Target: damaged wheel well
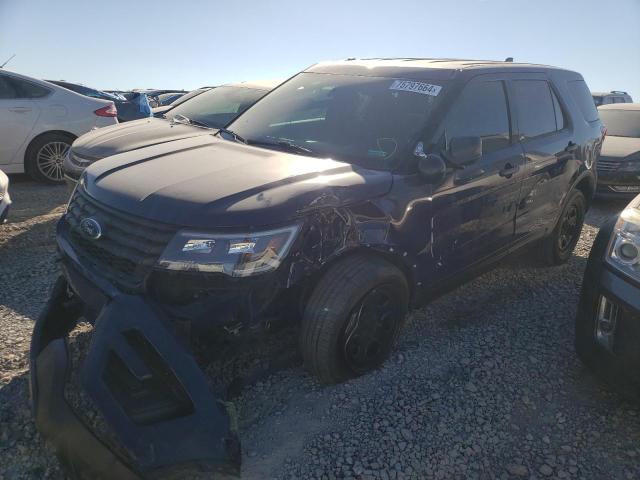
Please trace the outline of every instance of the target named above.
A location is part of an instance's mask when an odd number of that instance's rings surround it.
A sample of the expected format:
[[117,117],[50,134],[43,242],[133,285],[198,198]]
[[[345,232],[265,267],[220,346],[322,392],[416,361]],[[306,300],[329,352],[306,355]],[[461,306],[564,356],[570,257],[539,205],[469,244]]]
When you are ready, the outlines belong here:
[[591,176],[585,176],[576,184],[575,188],[582,192],[587,202],[587,206],[591,205],[595,192],[595,182]]
[[409,287],[409,296],[411,304],[415,291],[415,279],[414,274],[406,263],[402,261],[399,257],[389,253],[372,248],[362,246],[350,249],[337,255],[329,261],[328,260],[314,276],[313,280],[305,290],[304,297],[304,304],[319,281],[326,273],[326,272],[338,262],[342,262],[349,258],[356,256],[370,257],[384,260],[397,268],[402,272],[406,279]]

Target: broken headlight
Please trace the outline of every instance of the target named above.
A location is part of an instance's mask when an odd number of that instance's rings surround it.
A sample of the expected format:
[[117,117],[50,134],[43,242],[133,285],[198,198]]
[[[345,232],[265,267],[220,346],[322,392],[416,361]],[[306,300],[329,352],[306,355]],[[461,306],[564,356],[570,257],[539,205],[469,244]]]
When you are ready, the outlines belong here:
[[613,236],[610,242],[607,258],[607,262],[618,270],[640,281],[640,198],[621,213],[615,226]]
[[199,232],[184,230],[177,233],[165,250],[158,261],[158,267],[172,270],[200,272],[215,272],[237,277],[242,277],[260,274],[277,269],[288,253],[292,244],[296,237],[299,230],[299,225],[266,231],[236,234],[223,234]]

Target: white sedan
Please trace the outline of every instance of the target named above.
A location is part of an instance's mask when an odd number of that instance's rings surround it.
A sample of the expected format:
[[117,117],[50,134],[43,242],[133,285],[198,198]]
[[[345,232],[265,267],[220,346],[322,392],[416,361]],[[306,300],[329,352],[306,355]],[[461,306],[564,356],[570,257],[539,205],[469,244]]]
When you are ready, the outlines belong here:
[[117,112],[113,102],[87,97],[50,83],[0,69],[0,169],[6,173],[27,173],[36,180],[49,183],[58,183],[63,182],[62,162],[75,138],[93,129],[118,123],[116,118]]
[[7,176],[0,170],[0,226],[4,223],[7,217],[10,205],[12,204],[8,189],[9,187],[9,180]]

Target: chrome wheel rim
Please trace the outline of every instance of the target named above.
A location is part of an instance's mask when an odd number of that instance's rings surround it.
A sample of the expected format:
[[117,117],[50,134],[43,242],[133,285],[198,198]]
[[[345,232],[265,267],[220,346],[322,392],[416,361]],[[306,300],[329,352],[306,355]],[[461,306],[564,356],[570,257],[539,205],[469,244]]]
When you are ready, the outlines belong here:
[[64,159],[68,152],[70,145],[64,142],[59,141],[55,141],[44,144],[37,153],[36,162],[38,171],[49,180],[58,181],[62,181],[64,177],[63,164]]

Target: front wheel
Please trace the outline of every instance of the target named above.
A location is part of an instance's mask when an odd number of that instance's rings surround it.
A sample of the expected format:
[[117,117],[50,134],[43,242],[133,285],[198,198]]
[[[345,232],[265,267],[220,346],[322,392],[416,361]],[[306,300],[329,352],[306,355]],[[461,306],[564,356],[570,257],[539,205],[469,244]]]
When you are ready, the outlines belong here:
[[542,248],[542,252],[543,260],[549,265],[559,265],[567,262],[579,240],[583,225],[586,212],[586,201],[582,192],[578,190],[573,190],[570,194],[561,214],[560,218],[556,226],[549,236],[543,241]]
[[328,384],[337,383],[366,373],[377,368],[386,360],[393,348],[408,308],[409,288],[404,274],[393,265],[382,259],[366,255],[358,255],[342,260],[328,270],[315,287],[305,309],[301,332],[301,348],[306,368],[322,382]]
[[59,184],[64,182],[63,162],[73,142],[74,138],[67,134],[54,132],[45,134],[34,140],[28,147],[25,160],[25,170],[33,179],[42,183]]

